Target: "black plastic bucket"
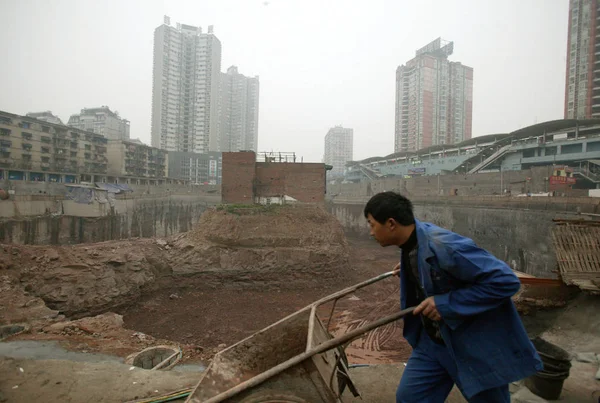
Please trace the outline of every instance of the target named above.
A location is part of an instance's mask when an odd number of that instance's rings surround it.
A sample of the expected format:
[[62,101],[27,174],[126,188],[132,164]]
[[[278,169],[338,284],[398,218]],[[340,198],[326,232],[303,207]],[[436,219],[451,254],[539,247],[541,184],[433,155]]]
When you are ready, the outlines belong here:
[[565,350],[541,338],[537,337],[532,342],[545,365],[545,371],[546,369],[546,364],[549,364],[549,368],[552,368],[562,372],[571,368],[571,355]]
[[547,400],[555,400],[559,399],[563,387],[564,381],[569,376],[571,365],[571,356],[567,351],[549,342],[538,337],[532,341],[544,365],[544,369],[525,380],[525,385],[535,394]]
[[533,393],[547,400],[558,400],[560,397],[565,379],[569,377],[569,372],[557,373],[550,373],[541,371],[525,379],[524,384]]

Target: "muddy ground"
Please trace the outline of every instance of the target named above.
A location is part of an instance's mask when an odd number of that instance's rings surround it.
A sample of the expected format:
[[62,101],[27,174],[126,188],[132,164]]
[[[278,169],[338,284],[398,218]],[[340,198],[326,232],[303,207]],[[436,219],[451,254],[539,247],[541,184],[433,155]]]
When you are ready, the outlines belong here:
[[[320,287],[291,290],[287,287],[283,288],[255,289],[242,289],[234,282],[217,286],[208,286],[200,279],[190,277],[164,281],[157,291],[143,297],[136,303],[117,311],[123,315],[126,328],[142,332],[160,339],[167,339],[176,342],[201,346],[208,351],[222,344],[230,345],[248,336],[323,297],[391,269],[397,261],[397,250],[381,248],[373,242],[361,240],[349,240],[350,259],[355,268],[345,276],[340,276],[338,284],[324,284]],[[394,277],[368,287],[338,302],[329,329],[335,334],[340,334],[359,325],[390,314],[399,308],[399,292],[398,279]],[[398,362],[410,355],[410,348],[401,336],[401,321],[382,328],[354,342],[347,351],[350,361],[358,363],[369,362]],[[327,304],[319,312],[321,319],[327,324],[332,304]]]

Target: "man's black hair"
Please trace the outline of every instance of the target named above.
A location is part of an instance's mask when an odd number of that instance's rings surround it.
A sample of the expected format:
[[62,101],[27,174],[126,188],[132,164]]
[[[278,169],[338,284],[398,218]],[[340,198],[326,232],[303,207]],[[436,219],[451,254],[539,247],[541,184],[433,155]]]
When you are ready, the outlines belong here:
[[412,203],[406,197],[394,192],[389,191],[387,192],[378,193],[369,200],[364,209],[364,215],[366,219],[369,214],[378,222],[382,224],[392,217],[399,225],[407,226],[415,223]]

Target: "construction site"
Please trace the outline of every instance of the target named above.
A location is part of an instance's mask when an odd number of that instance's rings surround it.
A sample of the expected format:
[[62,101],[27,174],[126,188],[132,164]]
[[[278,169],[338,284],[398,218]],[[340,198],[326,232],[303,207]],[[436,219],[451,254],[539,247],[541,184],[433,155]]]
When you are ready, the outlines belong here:
[[[223,153],[223,183],[218,189],[202,190],[171,186],[168,193],[156,187],[111,196],[113,200],[94,196],[83,204],[59,195],[41,197],[21,192],[0,201],[0,401],[15,402],[311,402],[391,402],[412,349],[402,334],[398,276],[388,274],[399,261],[398,248],[381,248],[371,237],[362,211],[370,196],[386,189],[407,193],[414,202],[416,217],[467,236],[508,264],[521,280],[521,290],[512,298],[531,339],[538,337],[568,353],[568,373],[556,399],[542,399],[527,388],[527,380],[510,385],[513,402],[597,402],[600,395],[600,313],[600,199],[592,197],[521,197],[489,194],[429,196],[425,177],[409,179],[372,178],[368,182],[326,185],[326,165],[279,161],[257,162],[253,152]],[[463,187],[463,175],[444,176],[445,186]],[[448,398],[449,403],[466,401],[456,387]],[[485,183],[490,174],[474,174],[467,181]]]

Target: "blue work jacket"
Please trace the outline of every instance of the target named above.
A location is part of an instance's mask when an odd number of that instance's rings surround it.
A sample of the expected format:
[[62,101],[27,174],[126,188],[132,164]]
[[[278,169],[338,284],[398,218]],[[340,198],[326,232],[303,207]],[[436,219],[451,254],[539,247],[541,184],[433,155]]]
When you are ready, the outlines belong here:
[[[468,399],[481,391],[501,386],[524,378],[542,369],[542,362],[527,334],[511,298],[520,289],[520,281],[507,264],[480,248],[470,239],[428,223],[416,221],[418,248],[418,270],[421,284],[427,296],[434,296],[437,309],[442,317],[441,335],[457,365],[458,376],[464,393]],[[418,316],[409,315],[404,321],[404,338],[415,348],[423,325]],[[401,309],[407,308],[407,273],[401,269]]]

